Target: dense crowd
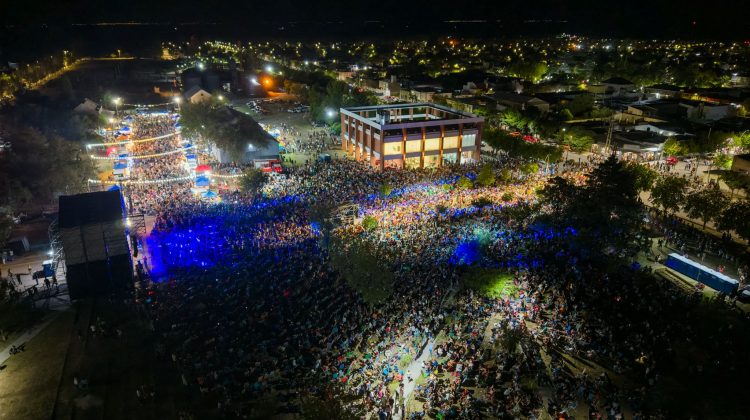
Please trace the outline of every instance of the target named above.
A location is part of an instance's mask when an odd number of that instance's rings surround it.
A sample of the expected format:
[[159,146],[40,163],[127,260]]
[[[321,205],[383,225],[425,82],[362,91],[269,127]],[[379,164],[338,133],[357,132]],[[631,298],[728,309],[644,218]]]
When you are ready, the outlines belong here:
[[[425,170],[377,171],[354,161],[312,162],[271,177],[260,198],[227,191],[220,205],[186,198],[181,184],[137,187],[133,204],[156,214],[155,228],[148,240],[151,272],[157,283],[148,303],[161,346],[180,372],[184,383],[199,393],[207,411],[226,419],[299,412],[311,403],[334,404],[369,418],[464,418],[539,418],[545,413],[556,418],[570,418],[587,406],[589,418],[664,418],[648,396],[656,390],[661,376],[684,368],[676,360],[681,340],[706,333],[698,327],[699,313],[688,310],[696,297],[679,294],[672,286],[654,282],[646,270],[625,266],[614,272],[580,260],[567,239],[575,230],[556,231],[534,223],[534,193],[542,181],[535,175],[523,177],[517,160],[503,158],[493,161],[494,169],[510,168],[514,179],[504,185],[462,190],[455,184],[458,177],[476,177],[478,164]],[[346,267],[335,261],[333,251],[354,257],[359,248],[374,253],[376,262],[367,275],[374,282],[386,271],[394,276],[388,298],[374,303],[352,286]],[[739,351],[723,347],[743,344],[741,336],[725,326],[695,341],[721,354],[714,365],[699,361],[686,367],[688,374],[701,376],[724,367],[738,370]],[[328,230],[320,224],[314,209],[322,205],[333,209],[344,204],[356,204],[359,216],[370,216],[378,222],[376,228],[343,224]],[[508,291],[494,296],[464,285],[479,267],[508,274]],[[569,162],[559,168],[567,177],[582,177],[596,162]],[[682,239],[668,232],[671,243]]]

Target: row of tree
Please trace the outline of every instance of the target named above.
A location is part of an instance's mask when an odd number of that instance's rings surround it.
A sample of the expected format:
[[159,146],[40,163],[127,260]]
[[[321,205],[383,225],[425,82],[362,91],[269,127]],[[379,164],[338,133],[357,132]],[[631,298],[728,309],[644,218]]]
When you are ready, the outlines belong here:
[[554,162],[561,159],[563,152],[561,148],[554,146],[528,142],[519,136],[515,136],[501,129],[486,128],[483,133],[483,141],[496,151],[502,151],[513,157],[546,162]]
[[87,157],[80,143],[66,140],[58,136],[47,136],[33,128],[23,128],[11,127],[4,139],[11,145],[0,153],[0,245],[7,240],[13,226],[12,215],[21,211],[33,210],[33,206],[48,204],[60,194],[72,194],[85,191],[87,187],[87,180],[95,176],[95,170],[92,160]]
[[[715,222],[719,230],[726,231],[733,231],[746,240],[750,240],[750,200],[744,199],[734,201],[717,187],[709,187],[697,189],[690,191],[688,180],[675,176],[664,176],[656,180],[651,191],[651,202],[668,215],[672,215],[681,210],[685,212],[689,218],[702,221],[704,230],[708,222]],[[730,181],[736,189],[738,185]],[[745,179],[744,188],[748,185]]]

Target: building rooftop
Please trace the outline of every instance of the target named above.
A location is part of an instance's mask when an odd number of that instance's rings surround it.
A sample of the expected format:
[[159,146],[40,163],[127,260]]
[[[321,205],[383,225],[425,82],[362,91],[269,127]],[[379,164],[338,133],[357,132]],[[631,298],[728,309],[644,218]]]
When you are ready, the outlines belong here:
[[[383,128],[388,128],[389,126],[402,125],[412,123],[419,125],[419,123],[445,121],[480,122],[484,120],[481,117],[444,106],[430,103],[408,103],[406,104],[395,104],[341,108],[340,112],[345,115],[358,119],[371,125],[379,125]],[[384,119],[384,115],[389,116]]]

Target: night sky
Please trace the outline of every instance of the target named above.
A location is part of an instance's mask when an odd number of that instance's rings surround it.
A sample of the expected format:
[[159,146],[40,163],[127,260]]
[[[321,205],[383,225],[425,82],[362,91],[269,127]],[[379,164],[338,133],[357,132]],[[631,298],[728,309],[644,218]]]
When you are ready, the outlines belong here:
[[549,0],[477,0],[473,1],[415,0],[408,2],[392,0],[356,1],[332,0],[274,0],[270,1],[234,0],[41,0],[2,0],[0,6],[0,19],[7,25],[113,22],[175,22],[227,23],[242,26],[250,26],[260,23],[282,23],[290,21],[354,21],[375,20],[416,24],[421,20],[478,19],[499,20],[508,28],[517,27],[527,20],[567,21],[565,29],[571,33],[641,37],[671,37],[750,38],[750,8],[740,0],[658,0],[600,1],[584,0],[553,1]]

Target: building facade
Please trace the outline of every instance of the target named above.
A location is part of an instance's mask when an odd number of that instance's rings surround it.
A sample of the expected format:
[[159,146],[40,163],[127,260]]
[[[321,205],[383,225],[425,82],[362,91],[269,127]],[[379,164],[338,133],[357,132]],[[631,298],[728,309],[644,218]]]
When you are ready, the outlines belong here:
[[481,145],[481,136],[484,119],[480,117],[439,105],[427,103],[406,104],[357,107],[340,109],[343,149],[360,161],[365,161],[375,168],[421,168],[438,167],[449,164],[473,163],[479,160]]

